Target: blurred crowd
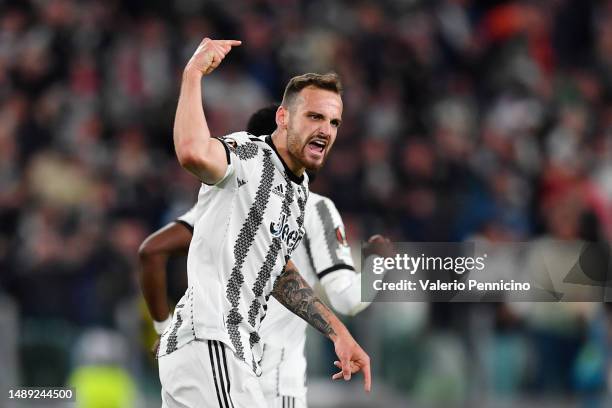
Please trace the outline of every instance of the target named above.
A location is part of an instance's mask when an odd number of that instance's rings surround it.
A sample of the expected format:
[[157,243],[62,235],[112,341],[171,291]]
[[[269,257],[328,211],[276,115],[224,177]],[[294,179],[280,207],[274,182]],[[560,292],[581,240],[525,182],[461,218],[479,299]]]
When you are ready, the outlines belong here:
[[138,246],[146,235],[188,209],[196,198],[198,182],[179,167],[173,153],[172,126],[182,68],[203,36],[243,40],[243,45],[232,52],[218,71],[204,80],[205,110],[214,136],[243,129],[250,114],[267,103],[280,100],[285,83],[291,76],[310,71],[338,71],[345,85],[343,124],[329,160],[311,189],[331,197],[343,215],[351,241],[357,241],[371,233],[384,232],[396,241],[459,241],[478,234],[492,241],[522,241],[545,236],[567,240],[608,241],[612,236],[612,1],[568,0],[504,1],[464,0],[392,0],[380,1],[286,0],[198,1],[6,0],[0,2],[0,289],[16,302],[22,319],[60,319],[78,327],[117,327],[117,309],[138,296],[136,274]]

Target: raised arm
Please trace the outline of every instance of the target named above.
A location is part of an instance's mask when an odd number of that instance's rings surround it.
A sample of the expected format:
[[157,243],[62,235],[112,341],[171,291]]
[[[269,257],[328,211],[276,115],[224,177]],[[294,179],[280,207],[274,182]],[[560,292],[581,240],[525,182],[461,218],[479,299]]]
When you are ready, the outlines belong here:
[[225,150],[221,143],[212,139],[205,117],[202,102],[202,77],[214,71],[229,52],[233,46],[239,46],[242,42],[234,40],[212,40],[205,37],[186,66],[183,73],[179,99],[174,122],[174,142],[176,154],[181,166],[195,175],[202,181],[208,184],[214,184],[223,178],[228,166]]
[[364,376],[364,389],[369,392],[371,388],[370,361],[369,357],[353,338],[347,329],[331,310],[316,297],[312,289],[299,273],[293,262],[289,261],[286,266],[284,271],[275,282],[272,294],[277,300],[295,314],[300,317],[331,340],[334,344],[335,351],[340,361],[335,363],[343,371],[332,378],[337,379],[342,377],[346,380],[350,380],[351,374],[361,371]]

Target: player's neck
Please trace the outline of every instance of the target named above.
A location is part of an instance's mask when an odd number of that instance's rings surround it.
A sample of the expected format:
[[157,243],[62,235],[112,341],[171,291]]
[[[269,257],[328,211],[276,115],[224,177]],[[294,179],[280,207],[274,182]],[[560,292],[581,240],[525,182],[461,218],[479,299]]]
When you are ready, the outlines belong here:
[[287,145],[287,140],[286,133],[284,134],[278,128],[272,133],[271,138],[273,145],[273,147],[277,153],[281,158],[285,165],[292,173],[298,177],[302,176],[306,168],[298,161],[294,157],[289,151]]

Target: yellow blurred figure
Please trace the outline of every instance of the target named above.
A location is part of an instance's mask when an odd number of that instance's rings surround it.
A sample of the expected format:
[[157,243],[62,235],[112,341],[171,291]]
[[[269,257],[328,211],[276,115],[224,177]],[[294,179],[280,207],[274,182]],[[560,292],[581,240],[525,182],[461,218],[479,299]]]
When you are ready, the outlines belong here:
[[136,399],[136,388],[134,382],[127,371],[120,367],[108,366],[84,366],[76,368],[70,377],[69,382],[70,386],[75,388],[77,407],[82,408],[130,408],[134,407]]
[[137,405],[138,393],[135,382],[127,369],[128,351],[127,344],[123,336],[118,332],[106,329],[90,329],[81,336],[74,350],[75,367],[69,377],[68,385],[75,388],[76,404],[77,408],[132,408]]

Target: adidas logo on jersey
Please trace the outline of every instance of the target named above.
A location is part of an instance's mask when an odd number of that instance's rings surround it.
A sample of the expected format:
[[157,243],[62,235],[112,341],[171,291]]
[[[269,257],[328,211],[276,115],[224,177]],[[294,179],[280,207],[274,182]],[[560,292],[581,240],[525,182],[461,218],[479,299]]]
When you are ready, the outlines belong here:
[[273,193],[282,198],[284,198],[284,188],[282,184],[278,184],[280,185],[275,186],[272,190]]
[[237,181],[238,187],[241,187],[247,183],[246,181],[238,178]]

